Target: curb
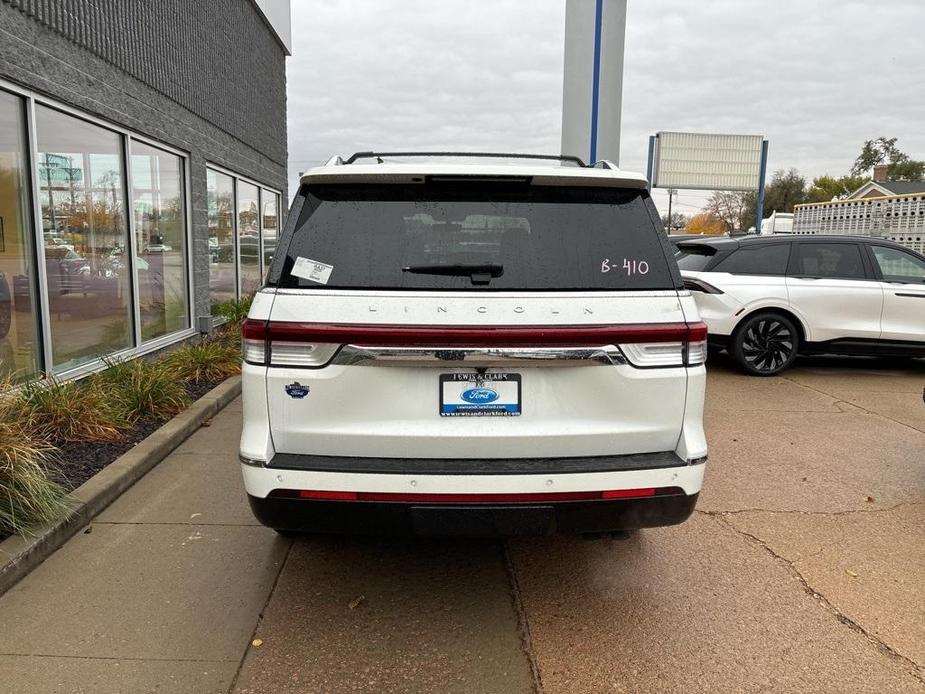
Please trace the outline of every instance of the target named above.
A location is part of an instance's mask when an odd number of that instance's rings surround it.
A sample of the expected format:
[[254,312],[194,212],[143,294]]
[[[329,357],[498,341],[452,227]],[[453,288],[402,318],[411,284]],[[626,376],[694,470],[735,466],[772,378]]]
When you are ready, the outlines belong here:
[[0,543],[0,597],[8,590],[52,554],[130,487],[199,429],[202,423],[213,417],[241,393],[241,377],[235,376],[223,382],[196,401],[186,410],[170,420],[69,494],[68,502],[71,507],[67,515],[58,521],[36,529],[28,536],[11,536]]

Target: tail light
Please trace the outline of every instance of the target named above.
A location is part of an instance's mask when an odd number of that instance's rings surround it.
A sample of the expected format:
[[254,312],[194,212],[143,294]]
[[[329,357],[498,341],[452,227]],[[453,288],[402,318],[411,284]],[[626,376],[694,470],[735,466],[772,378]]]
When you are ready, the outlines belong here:
[[684,278],[683,283],[688,290],[711,294],[723,294],[723,291],[709,283],[700,279],[688,278]]
[[329,362],[341,345],[421,347],[583,347],[605,345],[618,345],[631,364],[638,367],[662,367],[702,364],[706,354],[706,326],[702,323],[665,323],[599,326],[508,326],[486,327],[365,325],[344,325],[278,322],[247,319],[242,326],[242,347],[245,361],[251,364],[298,367],[318,367]]
[[621,350],[632,365],[641,368],[676,367],[681,366],[695,366],[705,363],[707,351],[706,343],[707,327],[703,322],[692,324],[682,324],[672,333],[665,332],[669,339],[662,341],[648,340],[645,335],[640,336],[641,339],[635,342],[622,342],[618,343]]
[[251,364],[287,367],[318,367],[327,364],[338,350],[341,343],[324,343],[306,339],[299,339],[301,336],[285,328],[286,324],[247,319],[242,326],[242,351],[244,361]]

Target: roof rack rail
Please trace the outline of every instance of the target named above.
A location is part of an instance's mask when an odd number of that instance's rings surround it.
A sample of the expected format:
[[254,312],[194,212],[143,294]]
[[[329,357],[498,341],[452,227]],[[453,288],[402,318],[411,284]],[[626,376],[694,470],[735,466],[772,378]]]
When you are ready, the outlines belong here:
[[355,153],[342,163],[349,165],[360,159],[377,159],[381,164],[384,157],[458,157],[481,158],[525,159],[538,160],[552,160],[573,163],[580,167],[587,168],[587,166],[581,158],[573,155],[550,155],[523,153],[472,152],[430,151],[406,152],[378,152],[369,151]]

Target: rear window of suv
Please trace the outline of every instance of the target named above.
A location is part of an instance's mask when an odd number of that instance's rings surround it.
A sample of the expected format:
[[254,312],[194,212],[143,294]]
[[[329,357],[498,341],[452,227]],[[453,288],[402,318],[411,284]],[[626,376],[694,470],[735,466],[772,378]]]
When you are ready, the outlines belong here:
[[734,274],[765,275],[785,275],[790,253],[790,243],[778,243],[761,246],[746,246],[738,249],[722,260],[710,270],[713,272],[724,272]]
[[704,271],[709,264],[711,263],[716,252],[713,248],[706,246],[678,246],[679,249],[675,257],[678,265],[681,270],[696,271]]
[[[284,287],[360,289],[540,290],[647,290],[676,288],[676,274],[670,263],[645,191],[605,188],[564,188],[492,181],[407,184],[346,184],[316,185],[303,189],[304,204],[280,269],[274,267],[269,281]],[[305,267],[315,267],[316,273],[306,272]]]

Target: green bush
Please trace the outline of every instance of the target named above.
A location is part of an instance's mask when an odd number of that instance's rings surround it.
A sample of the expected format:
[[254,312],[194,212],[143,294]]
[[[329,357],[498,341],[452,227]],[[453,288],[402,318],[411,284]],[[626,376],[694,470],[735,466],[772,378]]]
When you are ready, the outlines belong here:
[[215,304],[212,308],[213,314],[217,317],[226,320],[235,331],[246,318],[250,309],[253,299],[253,295],[249,295],[237,300],[231,300]]
[[206,340],[199,343],[185,345],[169,355],[166,359],[166,364],[182,379],[193,383],[208,382],[231,376],[240,372],[241,355],[237,340],[231,342],[224,340]]
[[119,408],[115,407],[107,391],[98,387],[94,382],[58,381],[52,376],[45,381],[29,383],[22,387],[16,399],[14,406],[26,429],[32,432],[36,439],[55,443],[76,442],[111,441],[118,439],[125,424]]
[[90,377],[87,387],[104,393],[121,420],[130,425],[143,418],[165,419],[178,413],[189,405],[189,399],[183,382],[177,378],[175,371],[164,361],[153,361],[140,358],[126,362],[111,362],[106,370]]
[[[0,535],[10,535],[24,532],[31,527],[49,522],[59,516],[65,507],[64,493],[47,475],[48,456],[52,448],[47,442],[36,437],[28,419],[22,417],[21,406],[17,395],[11,393],[0,397]],[[0,392],[6,392],[11,387],[8,381],[0,384]]]

